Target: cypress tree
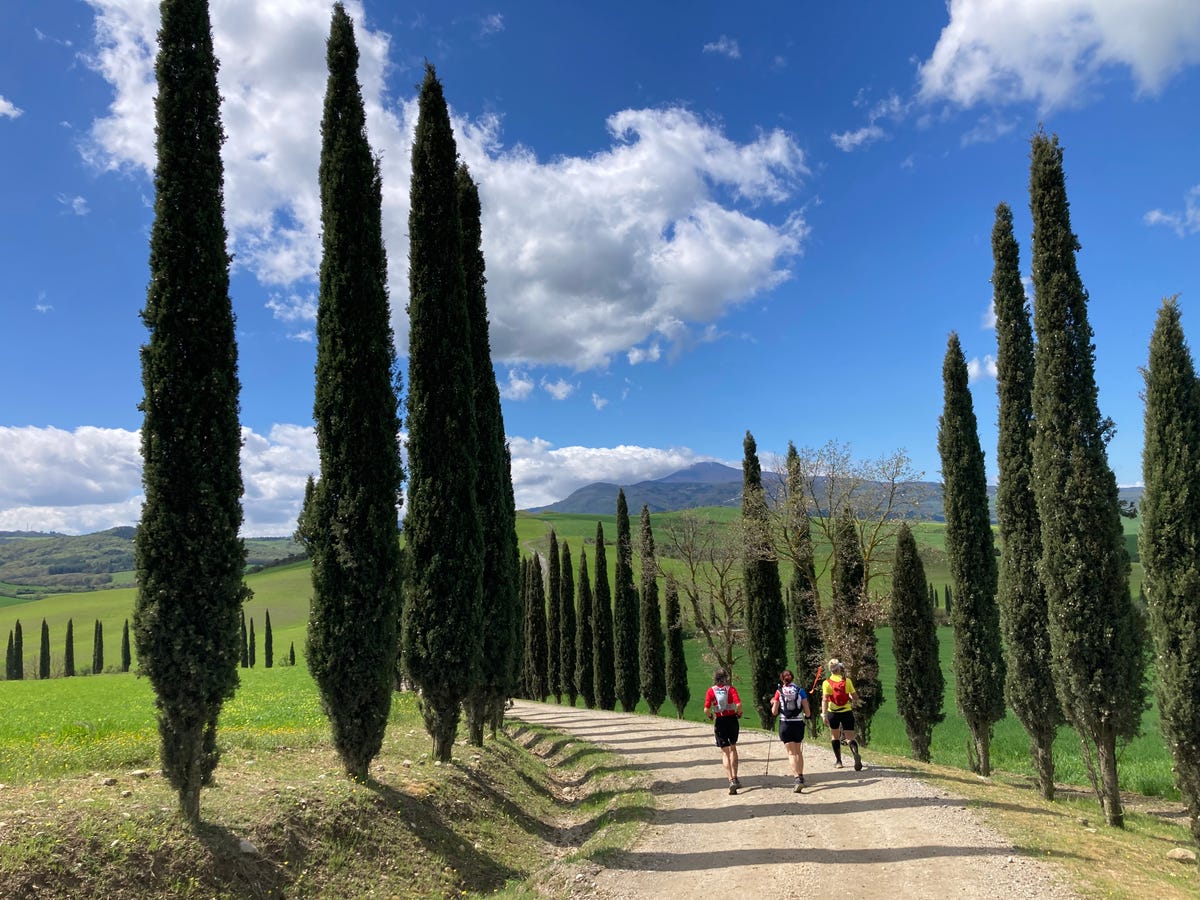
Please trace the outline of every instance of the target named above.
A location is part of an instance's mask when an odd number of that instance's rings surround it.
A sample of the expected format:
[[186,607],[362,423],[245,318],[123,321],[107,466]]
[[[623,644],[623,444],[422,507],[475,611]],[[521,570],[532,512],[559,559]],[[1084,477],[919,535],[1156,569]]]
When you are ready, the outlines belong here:
[[640,629],[639,637],[640,683],[641,694],[645,698],[651,713],[656,716],[666,697],[665,644],[658,590],[658,568],[648,505],[643,505],[641,512],[639,550],[641,569],[641,592],[639,609]]
[[92,674],[99,674],[103,673],[104,663],[103,634],[103,627],[101,621],[97,619],[95,622],[94,632],[93,651]]
[[875,615],[867,594],[866,571],[857,523],[852,510],[846,505],[835,523],[833,558],[831,577],[831,652],[836,653],[845,664],[855,686],[859,704],[855,711],[857,739],[862,744],[869,744],[871,718],[884,702],[884,696],[879,674],[878,650],[875,629]]
[[638,645],[639,620],[637,590],[634,584],[632,565],[633,555],[631,529],[624,489],[618,488],[616,523],[617,534],[616,543],[617,554],[614,576],[613,611],[614,653],[616,693],[625,711],[633,712],[640,696],[640,665]]
[[317,318],[317,353],[314,416],[321,469],[305,513],[312,569],[313,591],[307,634],[307,660],[331,723],[333,742],[349,778],[366,780],[370,763],[380,750],[390,708],[400,606],[397,508],[403,477],[399,452],[396,365],[387,289],[387,260],[382,238],[380,169],[367,138],[365,113],[357,73],[359,58],[351,20],[339,2],[333,10],[326,51],[328,73],[321,126],[320,180],[322,243]]
[[74,642],[73,629],[73,619],[69,619],[67,624],[66,631],[64,654],[64,677],[74,677],[76,673],[75,668]]
[[559,621],[560,627],[560,667],[561,689],[567,695],[569,706],[575,706],[578,693],[576,674],[576,649],[577,623],[575,607],[575,592],[573,567],[568,543],[564,542],[561,549],[560,576],[561,580]]
[[246,618],[244,608],[241,612],[240,631],[240,646],[239,650],[240,660],[240,666],[243,668],[249,668],[249,651],[248,634],[246,626]]
[[595,561],[595,589],[593,597],[593,619],[592,638],[595,703],[603,710],[614,710],[616,705],[614,648],[613,643],[613,623],[609,576],[608,575],[602,523],[597,522]]
[[1041,529],[1033,488],[1033,414],[1034,346],[1029,311],[1020,275],[1018,247],[1012,230],[1012,211],[1003,202],[997,206],[992,236],[994,305],[997,336],[997,387],[999,399],[998,455],[999,482],[996,497],[996,510],[1002,547],[999,563],[998,601],[1006,661],[1006,693],[1009,704],[1030,737],[1031,760],[1043,798],[1054,799],[1053,741],[1062,718],[1054,682],[1045,675],[1052,670],[1045,593],[1037,568],[1042,554]]
[[50,676],[50,640],[49,629],[45,619],[43,618],[41,630],[41,638],[39,660],[39,679],[48,679]]
[[296,666],[296,661],[294,645],[294,641],[290,643],[289,650],[288,661],[289,659],[289,666]]
[[24,680],[23,637],[21,622],[18,619],[15,624],[14,633],[14,672],[13,676],[14,680]]
[[593,597],[589,579],[585,547],[581,546],[577,589],[578,601],[575,678],[578,691],[588,709],[596,708],[595,681],[593,621]]
[[769,517],[756,443],[748,430],[744,439],[742,518],[744,565],[743,588],[745,592],[747,635],[754,704],[763,728],[770,728],[774,720],[769,706],[779,674],[787,665],[786,636],[786,621],[778,562],[770,531]]
[[944,720],[944,681],[939,662],[938,641],[931,600],[916,542],[908,525],[904,522],[898,531],[892,574],[893,589],[891,619],[896,675],[897,711],[904,722],[914,757],[928,763],[933,727]]
[[561,638],[560,634],[561,594],[560,554],[555,531],[551,529],[549,537],[549,547],[547,559],[548,575],[548,600],[546,610],[547,644],[547,677],[548,693],[554,697],[556,703],[561,703],[562,690],[561,679]]
[[1200,641],[1200,574],[1194,550],[1200,545],[1200,394],[1193,360],[1182,330],[1178,301],[1171,297],[1161,307],[1150,343],[1148,366],[1145,370],[1145,418],[1143,464],[1144,490],[1140,506],[1142,521],[1139,542],[1151,632],[1156,653],[1155,685],[1159,706],[1161,727],[1173,759],[1176,783],[1188,810],[1193,838],[1200,843]]
[[990,776],[990,739],[993,724],[1004,716],[1004,663],[1000,639],[998,607],[996,603],[997,567],[990,519],[983,451],[979,442],[966,365],[957,334],[951,332],[943,365],[944,409],[939,421],[938,444],[943,474],[947,556],[958,595],[951,621],[955,633],[954,666],[958,706],[973,738],[967,754],[973,772]]
[[253,668],[256,663],[256,645],[254,623],[252,616],[249,621],[248,642],[248,657],[249,667]]
[[12,630],[10,629],[7,646],[6,655],[6,663],[5,674],[6,680],[12,680],[15,678],[14,659],[14,635]]
[[215,736],[220,709],[238,686],[236,643],[238,611],[249,592],[244,585],[245,549],[238,532],[242,522],[237,357],[223,211],[222,125],[207,0],[162,0],[157,60],[155,214],[150,240],[150,282],[142,318],[150,336],[141,353],[144,394],[141,438],[145,500],[134,544],[138,589],[132,626],[142,672],[148,676],[155,691],[164,775],[177,791],[180,810],[188,821],[198,821],[200,788],[209,782],[220,757]]
[[948,617],[949,617],[952,611],[952,592],[951,585],[947,584],[944,591],[945,595],[945,610]]
[[273,668],[273,638],[269,610],[265,610],[264,635],[264,668]]
[[520,650],[518,662],[518,673],[517,688],[519,696],[527,699],[531,697],[529,671],[529,655],[527,647],[530,638],[529,629],[529,603],[531,568],[531,559],[525,558],[520,561],[520,593],[522,614],[521,621],[521,635]]
[[484,548],[479,506],[476,497],[479,446],[474,399],[475,381],[456,183],[456,147],[442,87],[431,64],[427,66],[420,93],[418,120],[412,154],[409,231],[410,241],[410,332],[408,406],[409,511],[404,525],[412,575],[404,612],[404,644],[407,669],[422,693],[422,709],[437,759],[448,761],[457,729],[460,703],[473,683],[482,645]]
[[805,494],[803,473],[798,452],[790,440],[785,461],[787,484],[787,536],[793,563],[793,572],[788,594],[789,619],[791,627],[797,683],[805,684],[805,673],[816,673],[823,660],[823,646],[819,614],[819,598],[811,527]]
[[131,667],[131,650],[130,643],[129,622],[127,618],[123,623],[121,650],[121,672],[128,672]]
[[545,590],[541,559],[536,553],[531,560],[528,582],[528,600],[526,606],[528,613],[526,630],[527,690],[529,697],[540,702],[545,700],[549,692],[547,665],[548,651]]
[[1036,430],[1034,446],[1034,485],[1044,544],[1041,571],[1046,591],[1053,673],[1065,717],[1080,735],[1085,763],[1109,825],[1124,827],[1117,775],[1117,744],[1137,735],[1145,697],[1144,628],[1133,605],[1128,583],[1129,561],[1124,542],[1116,481],[1107,461],[1106,444],[1113,426],[1099,414],[1091,328],[1087,318],[1087,295],[1074,262],[1079,243],[1071,230],[1059,142],[1040,131],[1033,139],[1030,186],[1033,233],[1034,318],[1037,341],[1033,403]]
[[484,724],[490,722],[494,735],[503,718],[505,702],[515,691],[523,609],[519,589],[519,550],[516,537],[515,512],[510,455],[506,442],[500,397],[491,358],[479,192],[465,164],[456,169],[456,186],[461,229],[461,245],[474,381],[474,405],[479,449],[475,489],[483,539],[482,620],[487,623],[486,650],[480,654],[475,672],[476,686],[467,698],[466,709],[470,742],[482,747]]
[[677,584],[673,576],[667,575],[665,594],[667,625],[667,646],[666,671],[667,693],[681,720],[684,716],[684,711],[690,698],[686,658],[684,653],[682,612]]

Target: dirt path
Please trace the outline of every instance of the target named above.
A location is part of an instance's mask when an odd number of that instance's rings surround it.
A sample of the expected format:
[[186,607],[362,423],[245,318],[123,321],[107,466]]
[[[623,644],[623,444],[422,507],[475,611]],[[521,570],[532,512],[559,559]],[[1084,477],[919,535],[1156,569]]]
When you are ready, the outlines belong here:
[[852,897],[856,900],[943,897],[1076,897],[1049,865],[1020,855],[997,833],[980,823],[961,800],[894,770],[871,765],[870,753],[864,753],[864,771],[835,770],[830,745],[805,743],[806,790],[795,795],[783,748],[775,736],[744,726],[739,744],[743,790],[730,797],[710,726],[652,717],[521,702],[508,714],[514,719],[550,727],[613,750],[650,776],[657,809],[654,818],[632,847],[609,861],[608,867],[576,875],[573,895],[606,898],[778,898]]

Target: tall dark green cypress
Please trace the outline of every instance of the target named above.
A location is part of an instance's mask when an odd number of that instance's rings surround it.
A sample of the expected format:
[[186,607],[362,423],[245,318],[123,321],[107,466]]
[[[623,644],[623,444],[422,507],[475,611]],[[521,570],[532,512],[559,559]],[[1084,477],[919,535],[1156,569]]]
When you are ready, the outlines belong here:
[[575,676],[577,688],[586,708],[591,709],[596,705],[595,681],[594,672],[593,597],[589,578],[585,547],[581,546],[577,590],[578,603]]
[[272,668],[274,660],[273,645],[273,638],[269,610],[265,610],[264,637],[264,668]]
[[777,557],[770,531],[770,522],[756,442],[748,430],[744,439],[742,503],[743,563],[744,567],[743,588],[745,595],[748,653],[751,671],[753,702],[763,728],[771,728],[773,720],[770,703],[779,674],[787,665],[786,631],[787,623]]
[[23,633],[21,623],[17,619],[14,629],[14,680],[24,680],[24,663],[23,640]]
[[494,735],[502,720],[506,699],[514,693],[523,608],[519,590],[519,550],[516,537],[515,509],[510,456],[506,441],[500,397],[491,358],[479,191],[464,163],[455,172],[461,232],[461,249],[471,337],[470,341],[474,380],[474,405],[479,449],[475,489],[483,539],[482,620],[487,623],[486,651],[481,653],[475,670],[476,684],[465,702],[470,742],[482,746],[484,725],[490,723]]
[[[1116,480],[1108,464],[1106,446],[1113,424],[1100,416],[1094,370],[1093,334],[1087,318],[1087,295],[1076,267],[1077,238],[1071,229],[1061,151],[1057,139],[1040,132],[1033,137],[1030,187],[1033,233],[1034,318],[1037,342],[1033,403],[1036,431],[1034,446],[1034,484],[1042,531],[1043,554],[1041,572],[1046,591],[1053,673],[1065,716],[1080,736],[1085,763],[1109,826],[1124,827],[1117,768],[1118,744],[1138,734],[1145,693],[1145,633],[1129,591],[1129,561],[1125,547]],[[955,605],[963,603],[956,590]]]
[[665,643],[658,589],[658,568],[648,505],[643,505],[640,517],[639,554],[641,569],[641,583],[639,613],[639,636],[640,688],[652,715],[656,715],[666,698]]
[[592,642],[595,703],[603,710],[615,710],[617,698],[615,688],[615,669],[612,606],[602,523],[597,522],[595,558],[595,588],[593,598],[593,613]]
[[859,704],[856,708],[856,733],[861,744],[869,744],[871,719],[885,700],[880,678],[875,616],[867,592],[865,563],[856,520],[850,506],[845,506],[835,523],[833,557],[831,576],[830,633],[831,653],[835,654],[844,662],[856,688]]
[[245,549],[238,533],[242,522],[237,357],[223,210],[222,125],[207,0],[162,0],[157,59],[155,213],[150,240],[150,283],[142,316],[150,337],[141,350],[144,396],[141,438],[145,500],[134,546],[138,588],[133,623],[141,671],[148,676],[155,691],[164,775],[178,792],[180,810],[189,821],[198,821],[200,788],[211,781],[219,756],[215,735],[220,709],[237,687],[238,612],[248,592],[244,584]]
[[668,574],[665,587],[667,634],[666,680],[668,696],[675,707],[678,717],[683,719],[685,709],[690,698],[686,658],[684,648],[683,623],[678,587],[674,577]]
[[14,631],[10,629],[7,646],[6,655],[6,663],[5,676],[6,680],[14,680],[15,676],[14,655]]
[[1148,366],[1145,370],[1145,418],[1143,464],[1144,490],[1140,506],[1142,521],[1139,543],[1150,624],[1156,655],[1154,682],[1159,705],[1161,727],[1174,762],[1175,779],[1188,810],[1193,838],[1200,843],[1200,640],[1200,569],[1195,552],[1200,543],[1200,394],[1193,359],[1184,337],[1177,300],[1171,297],[1161,307],[1150,343]]
[[805,675],[815,675],[823,660],[823,642],[819,613],[819,596],[815,565],[815,558],[802,467],[794,443],[789,441],[785,463],[787,484],[786,535],[792,557],[793,571],[788,593],[789,619],[791,627],[797,682],[807,685]]
[[256,663],[256,644],[254,624],[252,616],[249,621],[248,640],[248,659],[249,667],[253,668]]
[[566,695],[570,706],[574,707],[578,694],[576,675],[576,652],[577,620],[575,608],[575,592],[573,564],[568,544],[564,541],[561,548],[561,558],[560,573],[561,580],[559,621],[560,629],[560,669],[561,689]]
[[340,3],[334,5],[326,51],[328,73],[321,126],[320,180],[322,243],[317,319],[317,352],[314,415],[321,468],[305,514],[312,567],[313,593],[307,633],[307,661],[331,724],[334,745],[348,777],[365,782],[370,763],[380,750],[391,703],[400,599],[397,510],[403,477],[400,460],[396,365],[387,289],[387,262],[382,236],[380,166],[368,143],[364,106],[357,76],[359,56],[351,20]]
[[528,687],[529,683],[528,667],[529,661],[527,646],[529,639],[529,585],[532,559],[522,558],[519,565],[520,572],[519,593],[521,604],[520,634],[519,651],[517,655],[517,671],[516,696],[528,699],[531,695]]
[[67,624],[66,631],[64,653],[64,677],[72,677],[76,676],[74,646],[73,619],[69,619]]
[[295,666],[296,664],[294,641],[289,644],[288,662],[289,666]]
[[482,644],[484,543],[476,489],[479,443],[474,399],[476,386],[456,187],[456,146],[442,87],[432,66],[428,64],[420,92],[418,120],[412,153],[409,230],[410,328],[408,411],[409,509],[404,528],[411,561],[411,586],[407,589],[404,616],[404,648],[407,669],[422,692],[422,709],[437,759],[448,762],[457,730],[460,704],[475,679]]
[[560,632],[561,594],[561,561],[556,533],[551,529],[549,537],[549,546],[547,558],[547,573],[548,594],[546,612],[547,642],[547,677],[548,693],[554,697],[556,703],[561,703],[562,690],[561,679],[561,637]]
[[249,668],[249,652],[248,635],[246,625],[246,618],[244,608],[241,612],[239,631],[239,661],[242,668]]
[[614,574],[613,615],[615,682],[616,694],[626,712],[634,711],[640,695],[638,636],[639,623],[637,591],[634,585],[632,563],[633,555],[631,529],[627,503],[623,490],[619,487],[616,512],[616,562]]
[[129,672],[132,662],[131,653],[129,623],[128,618],[123,623],[121,649],[121,672]]
[[998,601],[1005,652],[1007,701],[1030,737],[1030,754],[1041,794],[1047,801],[1054,798],[1053,742],[1062,717],[1054,682],[1045,675],[1052,670],[1045,593],[1038,570],[1042,552],[1041,529],[1033,488],[1033,443],[1035,428],[1033,417],[1034,345],[1029,310],[1020,274],[1018,245],[1013,234],[1011,209],[1002,202],[996,209],[992,238],[994,269],[992,278],[997,337],[998,453],[999,482],[995,498],[1002,550],[999,562]]
[[103,628],[101,621],[96,619],[94,628],[93,651],[92,674],[102,674],[104,665]]
[[892,600],[890,621],[893,632],[893,651],[896,667],[896,693],[897,711],[904,723],[914,757],[923,762],[929,762],[933,727],[944,720],[944,678],[940,669],[936,624],[923,566],[914,537],[907,523],[902,523],[898,532],[892,570]]
[[951,620],[955,636],[954,663],[957,703],[973,739],[968,755],[973,772],[990,776],[990,739],[993,724],[1004,716],[1004,665],[996,600],[997,570],[984,463],[968,381],[967,365],[956,333],[950,333],[943,365],[944,409],[939,421],[938,442],[944,486],[943,496],[946,524],[946,546],[957,597]]
[[39,660],[39,679],[48,679],[50,676],[50,638],[48,625],[45,619],[43,618],[41,630],[41,638]]
[[527,690],[529,697],[540,702],[545,700],[549,692],[547,659],[548,651],[545,585],[540,558],[536,553],[531,560],[528,587],[526,636],[526,656]]

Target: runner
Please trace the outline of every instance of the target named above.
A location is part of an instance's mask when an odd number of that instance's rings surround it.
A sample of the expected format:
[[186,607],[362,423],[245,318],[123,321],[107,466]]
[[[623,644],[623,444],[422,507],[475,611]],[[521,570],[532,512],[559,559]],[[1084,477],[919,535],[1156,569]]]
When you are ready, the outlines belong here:
[[853,683],[845,672],[845,667],[839,659],[834,658],[829,661],[830,675],[822,686],[822,715],[830,731],[831,744],[835,757],[835,768],[843,768],[841,753],[841,746],[843,739],[849,745],[854,759],[854,769],[861,772],[862,764],[854,732],[855,722],[853,707],[857,698]]
[[738,777],[738,753],[736,745],[738,741],[742,709],[737,690],[729,682],[728,672],[723,668],[718,668],[714,673],[714,685],[708,689],[704,703],[704,711],[707,718],[713,721],[716,744],[722,751],[722,763],[729,781],[728,793],[734,796],[742,785]]
[[771,713],[779,716],[779,734],[790,759],[794,782],[794,792],[801,793],[804,783],[803,768],[804,764],[802,743],[805,735],[806,720],[812,717],[807,691],[794,683],[794,676],[791,670],[785,669],[780,675],[780,684],[771,701]]

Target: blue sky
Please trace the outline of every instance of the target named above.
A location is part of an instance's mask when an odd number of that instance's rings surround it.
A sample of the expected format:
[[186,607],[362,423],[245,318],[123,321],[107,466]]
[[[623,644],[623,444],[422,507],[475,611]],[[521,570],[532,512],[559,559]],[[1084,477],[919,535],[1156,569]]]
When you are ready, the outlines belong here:
[[[513,454],[518,506],[546,504],[593,480],[635,483],[707,458],[739,464],[744,431],[751,429],[764,456],[838,440],[866,459],[904,449],[927,479],[939,479],[935,434],[942,401],[941,366],[948,333],[957,330],[967,357],[990,478],[995,478],[995,333],[990,321],[990,233],[997,202],[1013,206],[1023,272],[1029,272],[1028,146],[1039,123],[1060,136],[1095,341],[1101,410],[1118,424],[1109,459],[1122,485],[1141,481],[1140,372],[1161,298],[1180,293],[1186,329],[1200,291],[1200,5],[1193,0],[936,0],[908,3],[442,3],[348,2],[357,27],[371,143],[382,159],[393,322],[402,359],[407,353],[407,195],[416,88],[425,58],[437,66],[455,121],[460,151],[480,185],[494,357]],[[140,512],[139,363],[152,206],[154,58],[158,5],[153,0],[37,0],[8,9],[0,50],[1,304],[9,375],[0,414],[0,528],[81,532],[135,522]],[[322,0],[210,0],[224,104],[227,221],[236,260],[231,294],[238,319],[247,535],[290,533],[316,454],[311,422],[319,214],[316,175],[330,5]]]

